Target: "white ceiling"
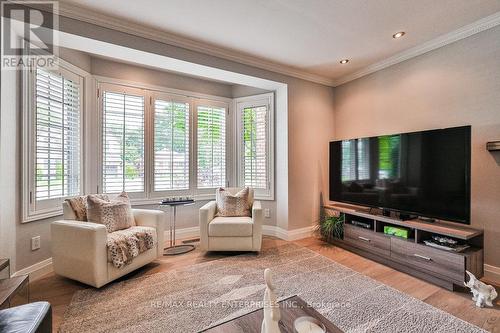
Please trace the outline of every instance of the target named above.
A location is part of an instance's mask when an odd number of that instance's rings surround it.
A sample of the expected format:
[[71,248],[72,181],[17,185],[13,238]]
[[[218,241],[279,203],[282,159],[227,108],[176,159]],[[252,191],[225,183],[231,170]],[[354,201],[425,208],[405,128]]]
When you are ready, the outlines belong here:
[[[64,0],[99,12],[206,43],[296,68],[305,72],[336,80],[402,52],[500,11],[500,0],[215,0],[211,1],[203,0]],[[397,31],[407,31],[406,37],[396,40],[391,37]],[[350,61],[347,65],[340,65],[338,60],[349,57]]]

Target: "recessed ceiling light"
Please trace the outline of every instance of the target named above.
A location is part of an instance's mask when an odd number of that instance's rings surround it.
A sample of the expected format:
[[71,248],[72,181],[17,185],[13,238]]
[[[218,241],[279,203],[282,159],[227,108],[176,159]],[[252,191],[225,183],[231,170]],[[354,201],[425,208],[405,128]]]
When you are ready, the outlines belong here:
[[395,33],[392,37],[395,39],[397,39],[402,37],[406,34],[404,33],[406,32],[403,31]]
[[344,59],[340,61],[340,64],[347,64],[349,61],[349,59]]

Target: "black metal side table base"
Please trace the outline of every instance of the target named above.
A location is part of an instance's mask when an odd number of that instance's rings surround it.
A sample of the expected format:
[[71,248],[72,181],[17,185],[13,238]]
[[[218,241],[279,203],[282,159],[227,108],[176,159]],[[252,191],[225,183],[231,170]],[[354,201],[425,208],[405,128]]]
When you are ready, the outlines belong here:
[[196,246],[192,245],[175,245],[177,246],[173,246],[165,248],[163,253],[165,256],[170,255],[174,255],[183,254],[194,250]]

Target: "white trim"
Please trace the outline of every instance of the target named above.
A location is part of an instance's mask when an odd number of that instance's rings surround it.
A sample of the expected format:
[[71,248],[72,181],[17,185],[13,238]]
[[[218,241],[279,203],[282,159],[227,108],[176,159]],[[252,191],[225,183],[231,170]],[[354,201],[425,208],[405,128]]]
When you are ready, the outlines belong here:
[[290,230],[288,231],[282,228],[275,226],[263,225],[263,234],[269,236],[273,236],[288,241],[293,241],[310,237],[312,236],[315,226],[311,226],[297,229]]
[[150,90],[154,92],[164,93],[174,95],[178,95],[181,97],[203,99],[221,102],[229,103],[233,102],[231,98],[220,96],[205,94],[192,91],[177,89],[159,85],[148,84],[130,80],[125,80],[119,79],[96,75],[93,75],[98,84],[108,84],[124,86],[141,89]]
[[310,226],[297,229],[289,230],[288,233],[288,240],[291,241],[307,238],[312,236],[315,228],[314,224]]
[[198,41],[161,30],[149,27],[111,16],[83,7],[77,5],[61,2],[59,8],[59,15],[107,28],[167,44],[210,55],[247,65],[286,75],[329,86],[333,83],[332,79],[319,75],[310,73],[298,68],[278,63],[219,46],[213,45],[209,43]]
[[[188,228],[176,229],[176,240],[188,239],[191,238],[200,237],[200,231],[199,227],[192,227]],[[164,233],[164,241],[170,241],[170,234],[168,229]]]
[[275,197],[275,161],[275,129],[274,120],[275,116],[274,105],[274,92],[242,97],[234,99],[234,103],[236,116],[234,123],[234,136],[233,141],[236,146],[235,149],[236,156],[235,161],[236,165],[237,187],[244,187],[244,178],[243,155],[242,149],[243,145],[242,132],[242,113],[245,108],[252,107],[267,106],[267,131],[268,141],[266,142],[267,164],[266,170],[268,183],[266,189],[255,189],[255,198],[259,200],[267,200],[274,201]]
[[[276,237],[288,241],[292,241],[310,237],[314,229],[314,226],[306,227],[289,231],[283,229],[277,226],[263,225],[263,235]],[[13,273],[12,277],[24,275],[29,275],[30,283],[38,280],[48,274],[53,272],[53,267],[52,258],[49,258],[22,269]],[[191,227],[179,229],[176,230],[176,239],[182,240],[183,239],[195,238],[200,236],[200,229],[197,227]],[[170,240],[170,236],[167,229],[164,233],[164,241],[166,242]],[[488,266],[494,268],[500,272],[500,268],[492,266]]]
[[493,282],[500,283],[500,267],[492,266],[493,265],[484,264],[484,278],[485,278],[492,281]]
[[60,3],[59,14],[63,16],[111,29],[171,45],[237,62],[243,64],[302,79],[313,82],[335,87],[409,59],[494,27],[500,24],[500,12],[491,15],[444,35],[400,53],[336,80],[319,75],[310,73],[304,70],[257,57],[204,42],[199,41],[135,23],[72,4]]
[[52,272],[53,272],[52,258],[49,258],[22,269],[12,274],[12,277],[15,277],[25,275],[29,275],[29,283],[33,282]]
[[[293,241],[306,238],[311,237],[313,233],[315,227],[311,226],[288,231],[284,229],[277,226],[267,225],[263,225],[262,228],[263,235],[276,237],[288,241]],[[199,227],[187,227],[189,228],[176,229],[176,239],[184,239],[198,237],[200,236],[200,231]],[[167,229],[164,234],[165,241],[170,240],[170,235]]]
[[404,51],[379,62],[373,64],[351,74],[345,76],[333,81],[333,86],[335,87],[386,68],[399,63],[421,55],[426,53],[471,36],[500,25],[500,11],[494,14],[478,20],[470,24],[426,42]]
[[[59,15],[124,33],[175,46],[213,56],[243,64],[325,85],[335,87],[364,76],[439,48],[481,32],[492,28],[500,24],[500,12],[490,15],[458,29],[404,51],[391,57],[370,65],[360,70],[337,79],[330,78],[308,72],[306,70],[250,55],[245,53],[214,45],[136,23],[73,4],[61,2],[59,6]],[[43,5],[30,4],[31,8],[43,8]]]
[[[35,109],[36,98],[35,94],[36,88],[36,70],[31,66],[25,69],[22,76],[22,107],[23,111],[22,120],[23,127],[22,134],[22,204],[21,212],[22,214],[21,223],[25,223],[62,215],[62,206],[60,203],[66,198],[63,197],[46,200],[40,207],[36,207],[35,188],[35,163],[34,159],[36,154],[34,150],[36,146],[35,119]],[[88,72],[62,59],[58,58],[59,66],[59,70],[48,70],[64,77],[70,77],[74,81],[79,80],[80,100],[80,157],[80,195],[84,191],[86,179],[86,173],[84,161],[84,153],[86,148],[85,135],[85,125],[84,127],[86,104],[86,85],[91,76]]]
[[284,240],[288,240],[288,234],[286,230],[281,228],[277,226],[263,225],[262,227],[262,231],[263,235],[276,237]]

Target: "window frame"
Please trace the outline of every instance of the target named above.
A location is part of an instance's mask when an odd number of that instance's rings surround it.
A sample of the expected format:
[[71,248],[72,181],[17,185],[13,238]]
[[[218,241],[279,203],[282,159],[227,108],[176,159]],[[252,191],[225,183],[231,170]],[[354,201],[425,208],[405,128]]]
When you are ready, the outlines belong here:
[[[234,141],[232,129],[227,126],[233,123],[233,103],[234,99],[230,98],[193,92],[124,80],[100,76],[92,76],[95,80],[96,99],[97,119],[97,129],[99,136],[97,147],[91,152],[96,152],[98,156],[97,176],[88,175],[95,178],[98,193],[103,193],[102,172],[102,114],[103,104],[102,100],[103,88],[113,86],[118,90],[141,90],[145,95],[145,156],[145,176],[146,182],[145,193],[140,196],[130,195],[131,203],[135,205],[141,205],[154,204],[166,196],[193,195],[196,200],[213,200],[215,196],[215,189],[198,189],[196,180],[197,172],[197,149],[195,149],[197,131],[195,119],[195,104],[206,103],[216,106],[224,106],[228,111],[226,122],[226,182],[227,186],[237,183],[233,178],[234,172],[232,161]],[[189,180],[190,188],[186,190],[153,191],[154,187],[154,101],[159,95],[179,101],[185,101],[189,102],[190,130],[190,165]],[[93,142],[91,137],[89,145]]]
[[230,111],[230,104],[226,102],[218,101],[207,99],[196,99],[194,104],[192,106],[193,110],[192,114],[193,130],[193,137],[192,141],[193,155],[192,185],[195,190],[197,196],[210,197],[214,196],[215,191],[219,186],[204,188],[198,188],[198,107],[201,106],[225,108],[225,176],[224,187],[230,186],[231,166],[231,155],[230,153],[232,144],[230,126],[231,122]]
[[[33,66],[28,66],[23,69],[22,82],[23,97],[22,104],[23,113],[22,122],[23,126],[22,137],[22,223],[29,222],[51,217],[62,215],[62,202],[67,198],[72,196],[63,196],[59,198],[47,199],[37,204],[35,195],[36,191],[36,81],[36,70]],[[79,110],[80,117],[79,130],[79,194],[83,194],[85,189],[86,177],[85,159],[86,141],[85,131],[86,125],[86,117],[85,113],[87,100],[86,101],[87,86],[88,80],[91,75],[87,72],[74,65],[61,59],[58,59],[59,67],[57,70],[45,70],[62,76],[68,79],[79,82],[80,105]]]
[[[103,173],[104,161],[103,137],[104,113],[103,96],[106,91],[123,94],[138,96],[142,96],[144,100],[144,173],[143,187],[144,191],[140,192],[127,192],[131,200],[138,199],[148,199],[150,176],[149,166],[147,162],[149,159],[148,141],[150,124],[149,123],[150,106],[149,97],[143,89],[128,86],[105,83],[99,83],[98,86],[97,100],[98,112],[98,157],[98,167],[97,180],[98,184],[97,193],[103,193],[104,185],[104,177]],[[113,193],[105,193],[111,195],[120,193]]]
[[160,91],[150,91],[150,109],[151,109],[149,133],[150,133],[150,140],[149,138],[150,146],[149,148],[150,154],[149,166],[150,170],[150,185],[148,197],[152,199],[160,199],[169,196],[181,195],[191,193],[192,183],[192,171],[190,168],[188,172],[189,181],[188,179],[189,189],[154,191],[154,168],[155,160],[154,162],[155,128],[155,101],[158,99],[166,101],[170,101],[184,103],[188,103],[189,123],[189,131],[188,136],[189,140],[189,163],[191,166],[193,155],[193,141],[192,137],[194,132],[192,124],[193,124],[192,113],[192,99],[188,97]]
[[245,186],[244,179],[243,159],[244,159],[242,148],[243,146],[243,126],[242,122],[243,118],[243,109],[250,107],[257,107],[266,105],[268,109],[267,116],[268,125],[266,131],[269,139],[266,143],[266,154],[268,159],[266,168],[268,184],[266,189],[254,189],[254,194],[256,199],[265,200],[274,200],[275,177],[274,150],[275,150],[274,141],[275,130],[274,123],[274,92],[250,96],[237,98],[234,99],[234,101],[236,114],[234,128],[235,132],[236,156],[237,183],[239,188]]

